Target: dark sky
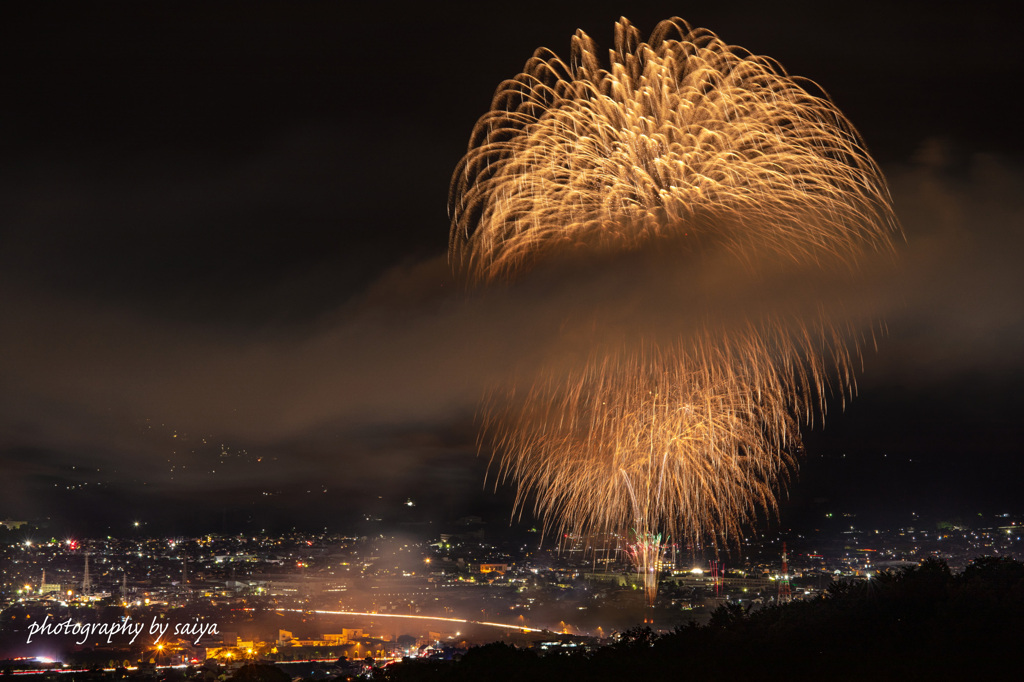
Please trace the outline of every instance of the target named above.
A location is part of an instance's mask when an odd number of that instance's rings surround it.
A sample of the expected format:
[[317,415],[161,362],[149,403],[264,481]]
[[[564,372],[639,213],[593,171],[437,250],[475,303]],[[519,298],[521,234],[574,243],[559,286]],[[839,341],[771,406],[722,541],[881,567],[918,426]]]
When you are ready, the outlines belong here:
[[894,516],[916,508],[959,514],[1022,509],[1020,391],[1024,353],[1024,173],[1016,89],[1024,73],[1014,25],[994,4],[972,3],[953,14],[935,4],[753,3],[559,3],[495,6],[478,15],[455,14],[441,4],[351,6],[339,3],[26,5],[0,10],[0,518],[51,518],[55,532],[119,531],[139,519],[161,533],[290,525],[340,527],[364,513],[394,514],[408,496],[439,518],[480,510],[507,516],[511,494],[482,489],[486,461],[475,457],[474,415],[482,392],[549,342],[568,298],[527,291],[466,298],[446,264],[448,180],[498,82],[516,74],[537,46],[564,54],[577,27],[607,47],[614,22],[624,12],[644,33],[675,13],[821,84],[860,130],[888,177],[907,238],[898,270],[880,275],[847,301],[885,318],[889,332],[865,358],[857,399],[806,434],[808,457],[784,512],[795,518],[841,507]]

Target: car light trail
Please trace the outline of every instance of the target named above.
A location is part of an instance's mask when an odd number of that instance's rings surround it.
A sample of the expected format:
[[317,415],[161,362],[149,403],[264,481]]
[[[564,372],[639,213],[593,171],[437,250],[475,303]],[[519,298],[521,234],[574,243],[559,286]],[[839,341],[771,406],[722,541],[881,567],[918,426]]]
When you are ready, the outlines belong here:
[[314,613],[320,615],[358,616],[380,618],[412,619],[434,621],[449,622],[462,624],[477,625],[529,632],[541,633],[548,632],[547,630],[527,627],[520,625],[489,622],[447,617],[395,614],[388,614],[352,611],[314,610],[292,609],[274,609],[281,612]]

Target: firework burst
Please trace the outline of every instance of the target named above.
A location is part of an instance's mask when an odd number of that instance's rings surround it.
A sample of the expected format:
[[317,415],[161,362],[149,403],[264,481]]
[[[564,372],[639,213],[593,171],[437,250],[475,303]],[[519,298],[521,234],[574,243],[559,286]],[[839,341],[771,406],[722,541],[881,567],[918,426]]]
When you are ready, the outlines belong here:
[[[510,282],[539,267],[554,268],[579,257],[617,258],[632,252],[670,253],[680,268],[723,253],[738,271],[753,273],[766,261],[803,269],[855,268],[868,253],[890,252],[899,230],[882,176],[850,123],[826,97],[810,94],[811,84],[789,76],[777,63],[725,43],[712,33],[675,19],[660,23],[646,43],[626,19],[619,20],[606,68],[592,39],[578,31],[568,61],[539,49],[519,76],[500,84],[489,112],[476,123],[467,152],[452,177],[450,260],[473,284]],[[811,322],[768,313],[738,325],[712,326],[671,339],[593,348],[584,363],[568,370],[554,366],[490,399],[485,410],[485,428],[499,457],[499,474],[518,483],[518,509],[530,498],[551,529],[578,534],[633,532],[637,538],[671,537],[717,544],[736,539],[760,512],[772,512],[796,462],[800,422],[822,412],[830,376],[839,376],[831,387],[844,395],[852,389],[851,356],[859,352],[846,323],[824,310]]]

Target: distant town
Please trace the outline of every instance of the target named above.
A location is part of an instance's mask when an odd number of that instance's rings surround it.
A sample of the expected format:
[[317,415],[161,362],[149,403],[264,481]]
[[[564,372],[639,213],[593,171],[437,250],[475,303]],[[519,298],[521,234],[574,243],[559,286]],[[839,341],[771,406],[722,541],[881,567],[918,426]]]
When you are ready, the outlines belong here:
[[320,664],[332,664],[333,674],[356,674],[408,657],[450,658],[478,645],[498,641],[538,650],[603,646],[634,626],[647,625],[657,632],[708,620],[716,609],[730,604],[753,610],[788,601],[815,600],[835,582],[862,582],[936,557],[958,572],[980,556],[1024,558],[1024,515],[1008,514],[949,521],[922,520],[914,515],[891,527],[863,527],[854,514],[829,513],[814,532],[775,531],[754,535],[725,548],[664,545],[657,599],[652,607],[645,603],[642,580],[629,563],[626,537],[544,539],[535,530],[522,537],[494,530],[477,517],[465,517],[436,532],[434,524],[387,530],[381,522],[358,534],[293,532],[281,535],[211,534],[194,537],[148,537],[141,527],[132,537],[53,538],[44,522],[5,520],[0,527],[2,623],[0,627],[0,655],[14,671],[54,674],[64,671],[143,671],[218,665],[226,671],[256,660],[292,668],[293,677],[307,676]]

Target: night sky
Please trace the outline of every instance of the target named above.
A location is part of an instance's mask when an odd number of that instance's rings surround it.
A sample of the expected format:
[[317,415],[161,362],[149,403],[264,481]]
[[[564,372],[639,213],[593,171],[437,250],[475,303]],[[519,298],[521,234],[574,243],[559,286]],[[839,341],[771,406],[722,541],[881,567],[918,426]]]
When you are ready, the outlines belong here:
[[492,6],[480,15],[456,14],[441,4],[353,6],[333,4],[43,4],[0,9],[0,519],[49,519],[54,533],[128,532],[135,520],[163,533],[290,527],[340,529],[367,514],[410,520],[406,498],[416,499],[418,518],[483,514],[502,523],[511,511],[511,491],[483,487],[486,457],[476,457],[474,414],[484,390],[543,351],[572,296],[531,289],[466,296],[447,263],[449,179],[499,81],[514,76],[539,45],[564,55],[577,27],[608,47],[615,20],[623,13],[647,35],[659,20],[677,15],[819,83],[857,126],[888,177],[906,237],[897,269],[880,274],[843,305],[861,305],[886,320],[888,334],[865,357],[857,398],[805,434],[807,458],[783,508],[783,523],[848,509],[892,519],[918,509],[952,516],[1024,510],[1020,385],[1024,374],[1024,148],[1016,100],[1024,72],[1016,25],[993,6],[973,1],[954,14],[935,4],[577,2]]

